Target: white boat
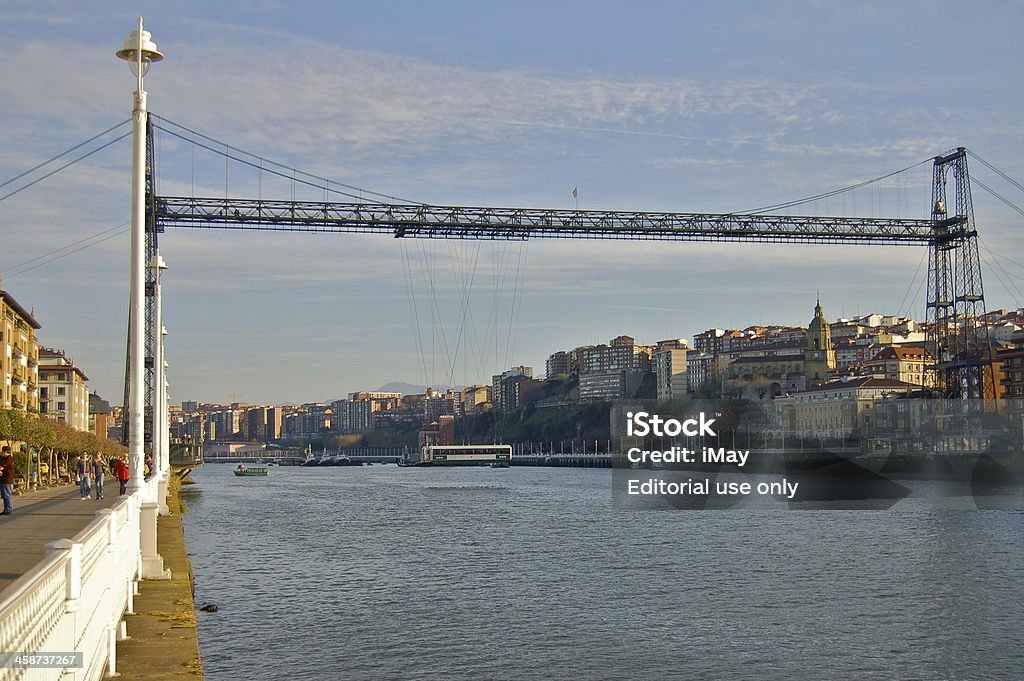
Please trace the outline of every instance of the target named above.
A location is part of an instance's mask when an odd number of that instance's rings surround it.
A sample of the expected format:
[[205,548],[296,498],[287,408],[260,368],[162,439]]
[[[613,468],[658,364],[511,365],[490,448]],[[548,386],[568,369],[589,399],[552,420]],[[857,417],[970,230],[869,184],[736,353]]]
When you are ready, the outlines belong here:
[[445,466],[468,465],[486,466],[496,464],[510,465],[512,458],[512,449],[510,445],[492,445],[476,444],[474,445],[429,445],[421,448],[419,461],[411,462],[415,465]]

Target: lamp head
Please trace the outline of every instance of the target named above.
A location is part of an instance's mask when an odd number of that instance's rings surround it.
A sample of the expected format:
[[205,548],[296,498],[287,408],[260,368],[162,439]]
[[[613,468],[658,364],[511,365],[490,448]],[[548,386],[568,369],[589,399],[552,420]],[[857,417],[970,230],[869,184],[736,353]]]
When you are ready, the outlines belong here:
[[138,54],[141,49],[141,60],[144,76],[151,63],[163,60],[163,54],[158,50],[156,45],[151,39],[151,33],[142,29],[140,20],[140,29],[132,32],[122,48],[115,53],[117,57],[128,62],[133,74],[137,75],[137,71],[139,60]]

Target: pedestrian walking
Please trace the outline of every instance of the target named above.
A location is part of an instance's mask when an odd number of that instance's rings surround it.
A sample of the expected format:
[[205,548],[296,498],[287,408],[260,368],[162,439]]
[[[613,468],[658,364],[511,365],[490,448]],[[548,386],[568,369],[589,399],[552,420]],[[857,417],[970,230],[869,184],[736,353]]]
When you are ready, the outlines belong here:
[[14,457],[9,446],[5,445],[0,452],[0,495],[3,501],[3,515],[9,515],[13,512],[12,497],[12,488],[14,480],[14,468],[15,466]]
[[119,482],[120,487],[119,492],[120,495],[125,495],[130,474],[130,468],[128,462],[128,454],[125,454],[121,457],[116,459],[113,463],[113,470],[115,477]]
[[76,472],[78,476],[78,480],[80,485],[80,493],[82,501],[90,497],[90,483],[91,463],[87,452],[83,452],[76,463]]
[[96,451],[92,464],[92,471],[95,488],[96,500],[103,499],[103,491],[104,473],[106,466],[101,456],[101,452]]

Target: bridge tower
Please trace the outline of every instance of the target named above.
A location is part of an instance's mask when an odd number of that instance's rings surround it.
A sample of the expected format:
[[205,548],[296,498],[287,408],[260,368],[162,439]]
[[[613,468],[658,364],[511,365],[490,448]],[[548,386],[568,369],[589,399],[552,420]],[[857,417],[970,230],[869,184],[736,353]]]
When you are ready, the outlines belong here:
[[[928,292],[926,312],[928,350],[936,360],[936,379],[942,395],[949,398],[992,398],[996,397],[992,364],[993,354],[988,329],[983,320],[985,313],[984,296],[965,147],[934,158],[932,190],[932,237],[929,249]],[[947,181],[951,175],[955,184],[952,196],[947,195]]]
[[[160,324],[156,295],[159,273],[158,229],[155,212],[156,180],[154,171],[155,165],[155,148],[152,121],[147,118],[146,141],[145,192],[145,261],[147,265],[145,269],[144,364],[144,384],[145,424],[144,441],[148,447],[152,447],[154,428],[154,396],[157,388],[155,366],[159,354],[157,344],[163,334],[157,331]],[[124,403],[124,413],[128,412],[130,361],[130,353],[126,352]],[[121,443],[127,446],[129,435],[129,424],[125,420],[121,436]]]

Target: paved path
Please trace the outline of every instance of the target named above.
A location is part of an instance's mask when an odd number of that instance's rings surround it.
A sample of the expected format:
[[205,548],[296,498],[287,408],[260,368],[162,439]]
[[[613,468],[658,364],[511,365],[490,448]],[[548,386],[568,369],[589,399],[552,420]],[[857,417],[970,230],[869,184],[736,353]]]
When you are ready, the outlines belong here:
[[57,539],[72,538],[94,520],[96,511],[110,507],[117,501],[118,482],[105,484],[105,498],[98,500],[93,496],[82,501],[77,485],[51,488],[18,495],[13,498],[13,514],[0,516],[0,591],[4,590],[14,581],[43,559],[46,555],[46,544]]
[[[203,676],[192,596],[192,574],[184,544],[179,505],[177,497],[168,497],[172,515],[158,518],[158,550],[173,573],[170,580],[141,582],[135,601],[135,614],[126,615],[128,638],[117,643],[117,668],[125,681],[151,681],[175,679],[202,681]],[[57,539],[74,537],[95,518],[96,511],[110,507],[118,500],[116,481],[112,493],[108,484],[104,500],[82,499],[77,485],[46,489],[14,496],[14,513],[0,518],[0,592],[46,556],[46,544]]]

